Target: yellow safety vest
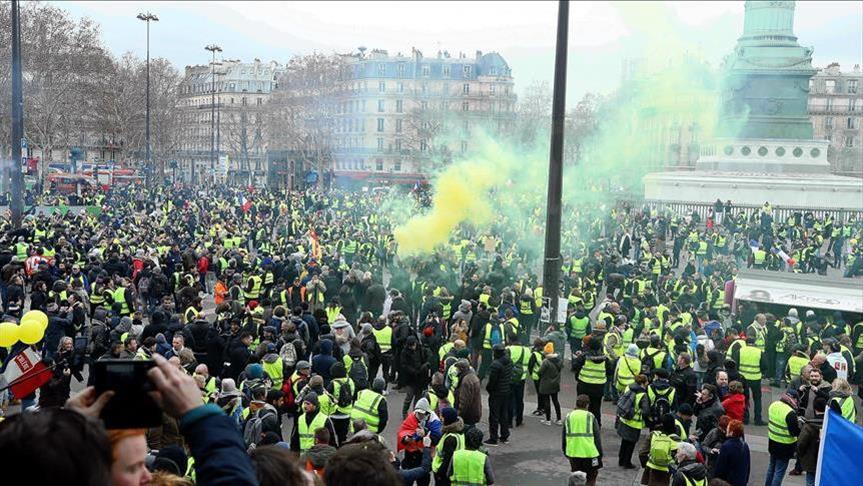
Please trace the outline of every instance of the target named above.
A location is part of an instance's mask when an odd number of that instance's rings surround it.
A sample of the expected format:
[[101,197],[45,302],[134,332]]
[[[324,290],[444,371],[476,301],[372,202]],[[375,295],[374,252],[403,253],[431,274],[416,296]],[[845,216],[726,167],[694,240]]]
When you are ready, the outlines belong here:
[[797,438],[791,435],[788,429],[786,420],[788,413],[794,411],[791,407],[785,403],[780,401],[775,401],[770,406],[768,410],[768,435],[769,439],[782,444],[792,444],[797,442]]
[[378,409],[379,405],[384,398],[382,395],[368,389],[364,389],[359,392],[355,403],[351,412],[351,418],[355,419],[359,418],[363,419],[372,432],[379,433],[380,418],[378,414]]
[[373,328],[372,331],[379,346],[382,353],[384,353],[392,349],[392,328],[389,326],[385,326],[379,330]]
[[452,458],[452,474],[450,478],[452,486],[485,486],[486,484],[484,468],[487,457],[485,453],[479,451],[463,449],[454,452]]
[[599,362],[595,362],[590,359],[586,359],[578,375],[578,380],[584,383],[591,384],[603,384],[607,382],[606,373],[606,366],[604,361]]
[[623,392],[634,380],[635,376],[641,372],[641,360],[635,357],[623,356],[618,360],[616,372],[617,377],[615,385],[619,392]]
[[841,411],[841,415],[846,419],[853,423],[857,422],[856,421],[856,409],[854,401],[852,397],[848,396],[842,397],[837,396],[830,399],[831,403],[835,402],[838,404]]
[[739,370],[741,375],[748,381],[760,381],[762,376],[760,364],[762,352],[759,348],[752,346],[746,346],[740,349],[740,357]]
[[644,417],[642,415],[642,410],[640,405],[645,396],[645,392],[640,392],[635,394],[634,401],[634,413],[631,419],[620,417],[621,422],[634,429],[639,430],[645,427]]
[[594,434],[593,427],[594,417],[589,411],[577,409],[569,413],[566,419],[565,426],[565,443],[566,447],[565,454],[567,458],[592,458],[599,457],[599,453],[594,441]]
[[456,440],[456,446],[453,452],[465,449],[464,435],[461,433],[456,433],[448,432],[442,436],[439,442],[439,447],[436,451],[435,455],[433,459],[431,468],[433,472],[438,473],[443,461],[441,448],[448,437],[454,437]]
[[304,452],[310,449],[314,446],[314,430],[325,427],[328,416],[319,411],[312,420],[311,424],[307,424],[306,417],[306,413],[303,413],[297,420],[299,443],[300,451]]
[[114,302],[120,304],[120,309],[119,313],[122,317],[130,314],[130,310],[125,298],[125,287],[121,287],[113,291],[112,295]]
[[655,470],[664,471],[668,471],[678,446],[678,442],[673,436],[667,435],[659,431],[654,431],[651,435],[650,449],[647,466]]
[[282,357],[278,357],[274,362],[269,362],[263,361],[262,366],[264,370],[272,380],[272,390],[280,390],[283,384],[284,378],[284,369]]

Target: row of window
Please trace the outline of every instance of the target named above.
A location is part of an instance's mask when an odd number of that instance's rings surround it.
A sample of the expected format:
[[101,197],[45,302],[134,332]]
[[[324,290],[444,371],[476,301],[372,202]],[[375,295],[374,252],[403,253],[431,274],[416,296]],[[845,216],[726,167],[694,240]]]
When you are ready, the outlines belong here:
[[[336,161],[336,170],[349,170],[358,171],[369,170],[362,159],[355,159],[351,160]],[[380,172],[384,171],[384,160],[378,157],[375,161],[375,171]],[[402,171],[402,164],[401,160],[395,160],[392,164],[392,171],[397,172]]]
[[811,101],[811,110],[814,111],[822,110],[827,111],[835,111],[841,109],[842,105],[847,106],[847,111],[854,112],[859,110],[861,106],[861,102],[856,98],[850,98],[847,100],[847,104],[841,103],[841,99],[829,98],[816,98]]
[[[848,148],[852,148],[856,146],[856,136],[848,134],[850,135],[845,135],[844,140],[844,146]],[[833,133],[827,133],[823,139],[833,142],[834,138]]]
[[[473,73],[473,66],[469,64],[462,65],[462,73],[465,78],[470,78]],[[387,76],[387,63],[377,63],[377,74],[380,76]],[[420,72],[422,76],[427,77],[431,75],[431,66],[428,64],[422,64],[420,67]],[[406,73],[406,63],[399,63],[396,68],[397,76],[400,77],[404,77]],[[450,77],[452,73],[450,65],[443,65],[442,68],[441,73],[443,77]],[[491,68],[491,72],[488,74],[494,75],[498,74],[496,68]]]
[[[265,92],[269,92],[278,87],[278,83],[267,81],[241,81],[237,82],[216,82],[216,92],[231,92],[240,91],[245,92],[250,91]],[[181,94],[194,94],[211,93],[213,89],[212,83],[203,83],[188,84],[182,87]]]
[[[846,129],[855,129],[859,128],[859,118],[853,117],[847,117],[844,124]],[[824,130],[831,130],[835,128],[834,117],[829,116],[824,118]]]
[[[417,88],[420,94],[438,93],[436,88],[440,86],[439,94],[448,95],[452,95],[450,83],[434,84],[430,87],[429,83],[421,82]],[[405,93],[405,83],[400,81],[395,82],[395,88],[392,92],[386,81],[378,81],[378,93],[386,93],[390,92],[401,93]],[[358,81],[351,84],[350,90],[354,93],[365,93],[369,92],[368,81]],[[498,84],[489,84],[488,93],[489,96],[495,96],[499,89]],[[461,94],[471,94],[471,83],[462,83],[461,90]],[[504,84],[499,88],[504,95],[509,95],[511,86]],[[412,89],[409,85],[407,89]],[[476,86],[472,89],[476,90]]]
[[[838,94],[842,93],[841,84],[835,79],[824,80],[824,93],[831,94]],[[845,92],[849,94],[856,94],[858,90],[859,79],[847,79],[845,87]],[[810,78],[810,90],[817,92],[819,87],[815,78]]]

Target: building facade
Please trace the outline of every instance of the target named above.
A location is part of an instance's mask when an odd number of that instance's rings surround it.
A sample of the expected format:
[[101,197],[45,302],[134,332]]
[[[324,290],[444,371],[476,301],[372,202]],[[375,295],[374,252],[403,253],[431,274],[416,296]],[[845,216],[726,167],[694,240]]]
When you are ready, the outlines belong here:
[[333,150],[332,172],[337,182],[350,180],[410,182],[424,178],[439,165],[468,154],[481,130],[493,134],[507,131],[514,121],[516,100],[511,69],[500,54],[477,51],[473,58],[462,54],[453,57],[447,52],[438,52],[436,57],[426,57],[415,48],[409,57],[399,53],[392,56],[386,51],[360,49],[359,53],[344,57],[348,72],[347,86],[340,97],[336,111]]
[[[215,111],[213,103],[213,65],[187,66],[180,88],[180,126],[181,138],[176,156],[176,176],[188,181],[192,179],[193,167],[196,181],[212,181],[244,184],[263,183],[267,177],[266,155],[267,147],[265,133],[265,107],[271,93],[278,84],[278,78],[283,70],[280,64],[273,61],[265,63],[255,58],[254,62],[244,63],[238,60],[217,61],[215,67]],[[211,122],[215,113],[215,123]]]
[[855,65],[852,71],[841,71],[839,63],[833,63],[820,70],[809,80],[809,90],[808,109],[813,128],[814,139],[829,141],[828,158],[833,172],[845,175],[863,176],[863,127],[860,122],[863,117],[863,75],[860,65]]

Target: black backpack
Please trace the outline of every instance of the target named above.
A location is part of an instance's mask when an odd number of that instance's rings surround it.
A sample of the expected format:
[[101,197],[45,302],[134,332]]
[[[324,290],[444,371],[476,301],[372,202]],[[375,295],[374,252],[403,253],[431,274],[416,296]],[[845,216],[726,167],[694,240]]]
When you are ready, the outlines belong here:
[[350,379],[353,380],[357,390],[367,389],[369,385],[368,378],[368,370],[362,357],[362,356],[355,358],[351,357],[352,364],[349,374]]
[[635,393],[630,389],[628,388],[619,398],[616,405],[616,413],[618,417],[629,420],[633,418],[635,414]]
[[334,381],[334,388],[337,384],[339,388],[337,399],[337,406],[341,408],[347,407],[351,405],[353,401],[353,394],[348,380],[345,381],[340,383]]
[[669,398],[672,388],[667,388],[665,394],[655,393],[655,399],[650,405],[650,409],[649,424],[660,424],[664,415],[671,413],[672,409],[671,402]]

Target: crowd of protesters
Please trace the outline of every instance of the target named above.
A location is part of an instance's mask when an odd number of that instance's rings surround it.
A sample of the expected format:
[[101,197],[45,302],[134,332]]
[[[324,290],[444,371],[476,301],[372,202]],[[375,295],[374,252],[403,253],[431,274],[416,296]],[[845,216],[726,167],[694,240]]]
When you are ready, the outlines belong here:
[[[750,459],[743,424],[762,425],[761,385],[763,378],[788,391],[768,408],[770,439],[769,484],[780,484],[791,458],[799,459],[791,473],[814,473],[819,425],[826,408],[835,408],[852,421],[857,417],[850,383],[859,386],[863,332],[860,316],[792,309],[779,316],[743,304],[732,313],[727,288],[741,266],[824,273],[827,266],[842,267],[849,278],[861,273],[860,221],[806,213],[775,223],[769,205],[747,217],[725,204],[702,222],[697,215],[619,205],[577,212],[563,234],[562,291],[568,302],[566,322],[552,325],[543,316],[543,293],[535,251],[512,243],[535,227],[538,220],[501,219],[488,229],[463,227],[431,255],[400,259],[393,231],[398,221],[381,211],[383,194],[374,192],[277,192],[216,188],[204,190],[168,187],[86,195],[80,199],[99,211],[66,210],[27,216],[19,229],[4,219],[0,253],[0,291],[5,319],[20,319],[27,309],[45,311],[50,323],[39,349],[53,376],[35,394],[3,399],[23,410],[0,423],[0,452],[30,465],[43,444],[64,450],[50,467],[32,467],[47,478],[78,474],[82,484],[183,484],[191,480],[204,484],[430,484],[494,484],[491,450],[516,440],[525,415],[525,394],[536,393],[537,407],[531,412],[547,427],[560,427],[562,453],[569,459],[573,483],[595,484],[602,466],[601,402],[616,404],[620,467],[630,468],[637,447],[645,484],[748,484]],[[109,396],[97,397],[91,386],[73,397],[72,380],[87,385],[89,363],[107,358],[157,361],[149,374],[165,413],[160,428],[105,431],[96,419]],[[564,416],[560,406],[561,375],[573,371],[577,384],[576,409]],[[392,417],[387,401],[400,393],[401,416]],[[85,471],[75,467],[81,449],[90,454]],[[33,449],[18,447],[23,437],[33,437]],[[4,363],[15,348],[0,350]]]

